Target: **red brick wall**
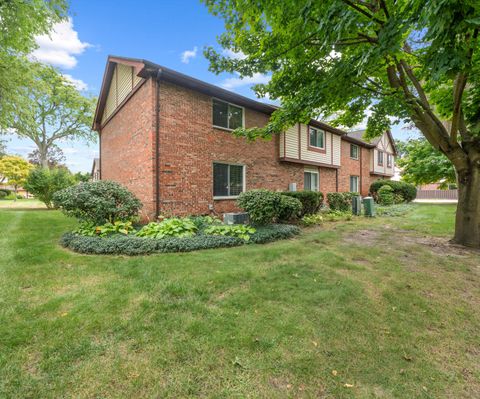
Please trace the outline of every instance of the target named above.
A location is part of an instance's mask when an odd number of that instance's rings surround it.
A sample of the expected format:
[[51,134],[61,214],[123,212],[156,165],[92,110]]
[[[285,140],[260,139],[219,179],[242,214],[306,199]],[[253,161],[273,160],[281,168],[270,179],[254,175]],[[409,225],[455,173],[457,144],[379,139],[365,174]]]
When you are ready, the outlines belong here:
[[145,218],[154,216],[155,205],[154,200],[154,141],[154,85],[151,79],[141,86],[118,112],[101,128],[100,140],[101,176],[102,180],[114,180],[124,185],[136,195],[143,203],[142,213]]
[[[212,127],[212,105],[210,97],[170,83],[160,82],[160,183],[161,211],[166,214],[206,214],[210,212],[209,205],[213,206],[215,212],[220,213],[235,210],[235,200],[213,200],[213,161],[243,164],[246,168],[246,189],[263,188],[281,191],[287,190],[289,183],[296,182],[299,190],[303,188],[303,165],[278,162],[278,135],[269,141],[260,140],[250,143],[243,139],[234,137],[230,132],[218,129]],[[267,122],[268,116],[251,110],[245,109],[245,127],[262,126]]]

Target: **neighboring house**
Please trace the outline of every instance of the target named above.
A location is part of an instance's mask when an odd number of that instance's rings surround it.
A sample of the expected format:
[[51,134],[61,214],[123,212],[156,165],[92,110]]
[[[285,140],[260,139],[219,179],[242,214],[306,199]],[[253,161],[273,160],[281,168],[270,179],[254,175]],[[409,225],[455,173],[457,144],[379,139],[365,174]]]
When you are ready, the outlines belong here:
[[308,125],[298,124],[271,139],[252,142],[233,136],[231,132],[238,127],[265,126],[276,107],[252,100],[145,60],[111,56],[108,59],[95,115],[93,128],[100,134],[100,178],[115,180],[128,187],[144,204],[144,216],[152,218],[159,214],[207,214],[211,212],[221,213],[236,210],[235,199],[243,191],[256,188],[284,191],[291,189],[321,191],[325,193],[339,191],[358,191],[367,196],[370,183],[379,178],[390,178],[393,174],[395,149],[390,132],[371,143],[364,142],[358,132],[350,134],[313,119]]
[[94,158],[92,169],[91,173],[92,181],[96,181],[100,180],[100,162],[99,158]]

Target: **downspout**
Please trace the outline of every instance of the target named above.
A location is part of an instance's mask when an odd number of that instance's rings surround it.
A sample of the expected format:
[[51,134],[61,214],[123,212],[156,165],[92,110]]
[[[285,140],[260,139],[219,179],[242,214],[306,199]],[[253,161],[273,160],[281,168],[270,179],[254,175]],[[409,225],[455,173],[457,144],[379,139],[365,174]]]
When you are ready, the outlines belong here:
[[156,75],[155,82],[155,92],[156,90],[155,99],[155,170],[156,168],[155,175],[155,220],[160,216],[160,133],[159,129],[160,117],[160,87],[159,83],[162,70],[159,68]]

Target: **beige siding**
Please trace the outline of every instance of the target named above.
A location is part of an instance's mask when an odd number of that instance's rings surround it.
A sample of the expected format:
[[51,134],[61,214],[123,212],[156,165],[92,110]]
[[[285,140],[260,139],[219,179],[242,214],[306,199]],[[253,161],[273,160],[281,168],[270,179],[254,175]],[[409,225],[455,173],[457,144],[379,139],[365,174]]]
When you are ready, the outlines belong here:
[[[378,143],[376,148],[374,148],[371,152],[372,155],[370,164],[371,166],[370,170],[375,173],[390,175],[394,175],[394,168],[395,160],[393,154],[393,147],[387,134],[388,133],[384,133]],[[384,152],[383,166],[378,165],[378,152],[379,150]],[[392,167],[387,167],[387,153],[392,154]]]
[[341,139],[340,135],[332,134],[333,142],[333,165],[341,166]]
[[143,79],[135,75],[133,68],[129,66],[121,64],[117,64],[114,70],[107,98],[103,116],[102,117],[102,124],[112,115],[115,110],[129,94],[136,85],[140,83]]
[[285,143],[286,147],[285,156],[288,158],[298,159],[299,154],[298,129],[298,124],[296,124],[288,129],[285,133]]
[[325,132],[325,153],[310,150],[308,144],[309,144],[308,129],[308,125],[301,124],[301,132],[300,136],[301,140],[301,159],[306,161],[313,162],[328,164],[332,164],[332,145],[331,147],[332,140],[330,132]]

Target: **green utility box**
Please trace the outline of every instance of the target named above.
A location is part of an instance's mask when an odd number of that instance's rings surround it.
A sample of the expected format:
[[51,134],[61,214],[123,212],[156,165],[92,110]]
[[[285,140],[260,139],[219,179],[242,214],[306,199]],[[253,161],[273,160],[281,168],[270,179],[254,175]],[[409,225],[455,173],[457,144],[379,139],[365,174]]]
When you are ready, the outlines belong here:
[[374,201],[372,197],[365,197],[363,201],[364,205],[364,213],[366,217],[371,217],[375,216],[375,212]]
[[361,215],[361,196],[353,196],[352,199],[352,214],[355,215]]

